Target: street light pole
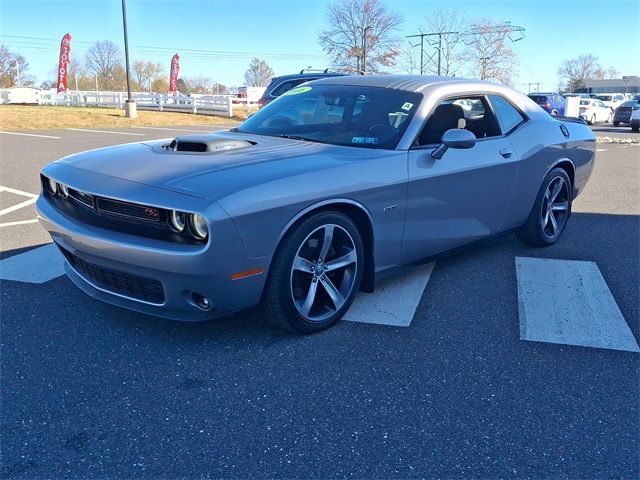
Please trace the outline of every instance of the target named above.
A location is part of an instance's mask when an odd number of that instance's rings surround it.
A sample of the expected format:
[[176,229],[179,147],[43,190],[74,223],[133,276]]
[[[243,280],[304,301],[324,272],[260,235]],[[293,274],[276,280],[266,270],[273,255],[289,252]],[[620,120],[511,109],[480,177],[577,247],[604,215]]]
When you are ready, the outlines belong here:
[[122,0],[123,27],[124,33],[125,54],[126,70],[127,86],[127,90],[128,96],[125,105],[125,113],[126,117],[133,118],[137,118],[137,109],[135,101],[131,97],[130,74],[129,58],[128,43],[127,22],[126,15],[126,7],[125,0]]

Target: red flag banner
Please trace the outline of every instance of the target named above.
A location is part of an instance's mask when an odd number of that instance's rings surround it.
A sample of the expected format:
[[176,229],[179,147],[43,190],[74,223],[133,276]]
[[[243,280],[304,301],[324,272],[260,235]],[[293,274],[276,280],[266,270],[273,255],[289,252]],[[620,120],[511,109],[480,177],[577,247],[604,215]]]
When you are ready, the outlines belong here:
[[68,68],[70,60],[70,46],[72,38],[70,34],[68,33],[63,36],[61,43],[59,58],[59,63],[57,75],[57,93],[65,92],[67,89],[67,80]]
[[179,63],[180,57],[177,53],[172,57],[170,71],[169,93],[175,95],[177,91],[178,77],[180,67]]

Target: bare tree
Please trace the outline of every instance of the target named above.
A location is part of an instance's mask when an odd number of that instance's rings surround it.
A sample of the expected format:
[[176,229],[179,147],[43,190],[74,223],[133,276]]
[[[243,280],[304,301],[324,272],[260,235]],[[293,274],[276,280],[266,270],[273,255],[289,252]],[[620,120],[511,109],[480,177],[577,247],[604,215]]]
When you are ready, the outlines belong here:
[[467,18],[456,10],[450,11],[439,9],[432,15],[426,17],[426,29],[419,28],[421,33],[439,33],[426,39],[432,50],[429,55],[425,55],[425,62],[424,69],[425,73],[441,74],[447,76],[455,75],[460,68],[460,48],[462,45],[463,35],[468,28],[469,22]]
[[166,78],[164,77],[159,77],[153,81],[151,85],[151,91],[165,93],[169,91],[169,84]]
[[338,68],[350,72],[382,72],[385,68],[395,66],[396,60],[400,53],[400,39],[394,34],[403,22],[403,16],[399,13],[391,10],[380,0],[339,0],[328,5],[327,19],[330,27],[320,33],[319,40],[320,46],[332,59],[334,65]]
[[411,42],[407,42],[405,47],[403,48],[399,57],[398,64],[401,70],[409,74],[420,74],[420,54],[415,47]]
[[211,88],[211,93],[217,95],[222,95],[231,93],[231,90],[226,86],[217,82],[214,82]]
[[[124,71],[122,54],[118,46],[108,40],[101,42],[96,42],[88,51],[86,55],[86,62],[87,70],[97,78],[101,89],[108,89],[110,90],[123,88],[122,77],[122,72]],[[126,84],[126,73],[123,80]]]
[[25,86],[29,86],[35,84],[35,77],[27,73],[29,66],[25,58],[21,55],[11,52],[5,45],[0,45],[0,87],[8,88],[20,85]]
[[563,60],[558,69],[558,75],[565,84],[569,92],[573,92],[579,89],[585,88],[587,79],[595,78],[597,70],[601,68],[598,62],[598,56],[591,54],[587,54],[571,59]]
[[189,93],[206,94],[212,93],[211,92],[214,81],[210,78],[203,75],[198,75],[200,76],[196,76],[185,78],[185,82],[188,86],[189,90],[188,89]]
[[483,19],[472,22],[471,29],[466,32],[465,37],[466,48],[459,58],[465,63],[465,68],[469,75],[484,80],[491,80],[510,85],[512,77],[517,73],[518,59],[510,44],[509,34],[511,30],[502,26],[505,24],[497,24],[488,19]]
[[618,77],[619,75],[619,73],[617,69],[613,66],[609,66],[606,72],[606,78],[609,79],[614,79]]
[[274,73],[270,66],[263,60],[258,58],[252,58],[249,68],[245,73],[244,76],[246,86],[256,86],[260,87],[267,86],[273,77]]
[[148,61],[137,60],[133,62],[132,69],[133,76],[140,89],[150,91],[154,82],[159,78],[165,76],[165,73],[163,67],[160,63]]

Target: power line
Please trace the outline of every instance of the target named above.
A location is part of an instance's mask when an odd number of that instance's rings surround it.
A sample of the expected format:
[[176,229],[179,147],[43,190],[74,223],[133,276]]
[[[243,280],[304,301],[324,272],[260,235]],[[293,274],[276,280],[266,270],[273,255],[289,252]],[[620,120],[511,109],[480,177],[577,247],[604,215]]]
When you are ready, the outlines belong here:
[[[438,36],[437,46],[428,42],[435,48],[438,55],[437,66],[437,74],[441,76],[442,44],[443,37],[450,35],[457,35],[458,37],[476,37],[492,33],[507,33],[509,38],[513,42],[521,41],[524,37],[525,28],[519,26],[513,25],[508,21],[503,24],[489,27],[475,27],[463,32],[455,31],[442,31],[438,32],[422,33],[408,36],[405,38],[420,38],[420,51],[421,55],[420,68],[420,74],[423,74],[424,40],[426,37]],[[463,41],[467,46],[479,40]],[[431,60],[435,54],[430,56]]]
[[[146,52],[167,53],[177,51],[223,58],[244,58],[248,56],[260,56],[276,58],[325,58],[320,55],[312,55],[300,53],[276,53],[256,52],[213,50],[198,49],[139,45],[131,45],[131,48],[141,52]],[[0,34],[1,37],[18,39],[17,44],[25,43],[29,45],[56,48],[57,42],[60,40],[50,38],[9,35]],[[93,46],[95,42],[80,41],[74,40],[74,44],[80,44]],[[36,40],[39,42],[26,42],[21,40]],[[51,45],[42,42],[53,42]]]

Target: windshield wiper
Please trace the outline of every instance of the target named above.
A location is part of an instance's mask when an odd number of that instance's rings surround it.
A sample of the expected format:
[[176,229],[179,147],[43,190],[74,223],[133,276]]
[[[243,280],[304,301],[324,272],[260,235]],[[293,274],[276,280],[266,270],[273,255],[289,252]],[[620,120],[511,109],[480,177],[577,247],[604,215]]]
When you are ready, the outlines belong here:
[[315,139],[296,135],[282,134],[277,134],[276,137],[289,139],[296,140],[306,141],[318,143],[327,143],[327,142],[320,140]]

